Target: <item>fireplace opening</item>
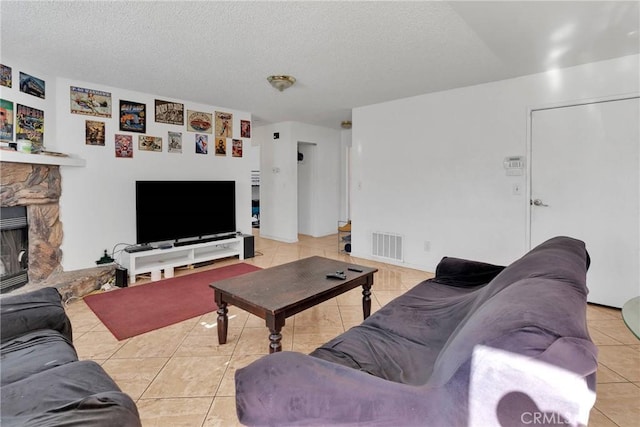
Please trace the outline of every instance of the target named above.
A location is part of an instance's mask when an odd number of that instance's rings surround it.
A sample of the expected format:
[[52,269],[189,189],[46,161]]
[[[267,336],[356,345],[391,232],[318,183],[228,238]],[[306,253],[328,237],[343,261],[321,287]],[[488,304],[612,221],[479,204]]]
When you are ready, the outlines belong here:
[[12,207],[0,207],[0,293],[5,293],[23,286],[28,283],[28,235],[27,212],[25,206],[16,206]]

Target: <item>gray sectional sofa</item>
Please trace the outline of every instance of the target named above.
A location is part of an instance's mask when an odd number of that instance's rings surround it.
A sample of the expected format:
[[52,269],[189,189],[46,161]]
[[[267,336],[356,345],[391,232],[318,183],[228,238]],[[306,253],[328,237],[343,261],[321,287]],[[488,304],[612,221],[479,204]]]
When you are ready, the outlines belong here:
[[45,288],[32,292],[0,299],[0,372],[1,376],[0,391],[0,423],[3,427],[16,426],[141,426],[140,419],[135,402],[120,389],[108,374],[94,361],[79,361],[72,340],[72,327],[63,307],[60,295],[55,288]]
[[244,425],[290,425],[476,426],[497,425],[510,426],[538,424],[584,425],[595,400],[595,375],[597,368],[597,349],[588,335],[586,319],[586,274],[590,261],[584,242],[566,237],[556,237],[538,246],[507,267],[445,257],[437,267],[435,278],[424,281],[380,309],[361,324],[349,330],[307,355],[295,352],[274,353],[236,371],[236,402],[238,417]]

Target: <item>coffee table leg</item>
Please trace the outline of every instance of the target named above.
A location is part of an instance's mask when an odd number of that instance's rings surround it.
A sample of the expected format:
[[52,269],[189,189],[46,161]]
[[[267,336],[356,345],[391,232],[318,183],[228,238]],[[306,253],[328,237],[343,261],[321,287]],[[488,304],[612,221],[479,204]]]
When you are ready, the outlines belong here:
[[362,300],[363,308],[363,318],[365,319],[369,317],[371,312],[371,284],[363,284],[363,292],[362,290],[363,298],[363,302]]
[[269,341],[270,341],[269,348],[269,352],[271,353],[280,352],[282,348],[281,343],[282,335],[279,330],[272,330],[274,329],[270,330]]
[[219,344],[225,344],[227,340],[228,322],[228,314],[227,303],[221,302],[217,311],[218,316],[217,318],[217,322],[218,338]]

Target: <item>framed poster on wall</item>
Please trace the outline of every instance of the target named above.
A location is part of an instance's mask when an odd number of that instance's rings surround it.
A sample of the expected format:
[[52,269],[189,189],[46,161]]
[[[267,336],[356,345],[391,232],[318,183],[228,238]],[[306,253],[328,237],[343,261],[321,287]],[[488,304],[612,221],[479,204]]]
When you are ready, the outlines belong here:
[[86,120],[85,125],[85,145],[94,145],[105,146],[105,122]]
[[23,139],[31,141],[32,145],[32,152],[40,152],[43,146],[44,126],[44,111],[19,104],[17,104],[16,113],[16,140]]
[[120,100],[120,130],[129,132],[146,133],[146,104],[123,100]]
[[177,125],[184,125],[184,104],[175,102],[159,100],[155,99],[155,122]]
[[163,138],[159,137],[140,135],[138,138],[138,149],[142,151],[146,151],[161,152],[162,150],[162,139]]
[[133,147],[132,136],[128,135],[116,134],[115,137],[115,156],[118,158],[133,158]]
[[187,131],[205,133],[212,134],[212,114],[210,113],[187,110]]
[[182,132],[176,132],[168,131],[168,153],[182,153]]
[[14,112],[14,106],[13,102],[4,99],[0,99],[0,141],[5,142],[9,142],[13,141],[13,134]]
[[215,111],[215,120],[216,136],[219,137],[221,136],[230,138],[233,137],[233,128],[232,124],[233,120],[233,116],[231,113],[221,112]]
[[107,92],[84,88],[70,86],[70,113],[75,114],[90,115],[99,117],[110,118],[112,117],[111,105],[112,105],[111,93]]

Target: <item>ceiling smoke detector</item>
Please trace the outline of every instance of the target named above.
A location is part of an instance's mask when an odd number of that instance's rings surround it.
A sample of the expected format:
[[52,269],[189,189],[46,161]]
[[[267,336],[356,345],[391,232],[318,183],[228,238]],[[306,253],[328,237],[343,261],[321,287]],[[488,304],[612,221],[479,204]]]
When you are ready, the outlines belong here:
[[341,127],[344,129],[351,129],[352,127],[352,122],[348,120],[346,120],[341,122]]
[[294,77],[286,75],[274,75],[267,77],[268,82],[275,88],[282,92],[284,90],[292,86],[296,81]]

